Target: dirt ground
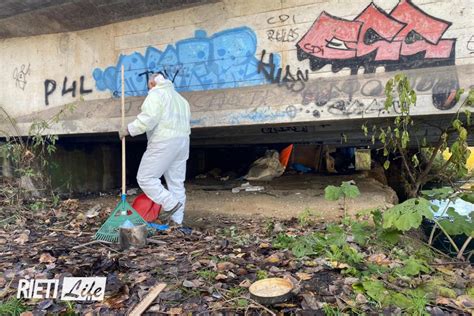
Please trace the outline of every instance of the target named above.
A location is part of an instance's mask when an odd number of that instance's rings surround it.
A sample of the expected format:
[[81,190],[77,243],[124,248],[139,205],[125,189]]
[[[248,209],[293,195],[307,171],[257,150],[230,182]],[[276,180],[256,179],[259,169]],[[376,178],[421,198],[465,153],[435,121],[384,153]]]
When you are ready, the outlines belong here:
[[[377,208],[383,209],[398,202],[395,192],[389,187],[363,174],[356,174],[347,176],[307,175],[286,175],[268,182],[251,182],[252,185],[264,186],[264,190],[257,192],[246,192],[232,193],[232,188],[237,187],[247,181],[237,180],[222,181],[210,178],[193,180],[186,184],[187,193],[186,224],[191,225],[200,218],[219,215],[243,217],[251,216],[256,217],[272,217],[282,219],[287,219],[298,216],[301,212],[309,210],[313,216],[321,220],[337,220],[343,216],[342,201],[327,201],[324,197],[324,188],[329,185],[340,185],[342,181],[354,180],[360,190],[361,194],[357,199],[347,201],[348,214],[354,215],[365,210]],[[109,195],[104,197],[82,200],[88,204],[100,204],[106,207],[114,207],[118,199]],[[130,204],[136,195],[129,195]]]

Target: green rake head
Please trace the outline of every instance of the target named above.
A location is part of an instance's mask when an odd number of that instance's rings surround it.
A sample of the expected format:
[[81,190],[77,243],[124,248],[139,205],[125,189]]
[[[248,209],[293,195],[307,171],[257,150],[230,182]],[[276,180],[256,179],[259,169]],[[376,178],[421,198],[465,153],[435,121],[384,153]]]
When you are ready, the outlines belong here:
[[143,218],[133,209],[131,205],[127,203],[126,199],[126,195],[122,195],[121,201],[95,235],[94,239],[112,242],[118,242],[119,236],[119,229],[125,221],[129,220],[131,222],[136,226],[146,224],[148,231],[148,236],[153,235],[153,230]]

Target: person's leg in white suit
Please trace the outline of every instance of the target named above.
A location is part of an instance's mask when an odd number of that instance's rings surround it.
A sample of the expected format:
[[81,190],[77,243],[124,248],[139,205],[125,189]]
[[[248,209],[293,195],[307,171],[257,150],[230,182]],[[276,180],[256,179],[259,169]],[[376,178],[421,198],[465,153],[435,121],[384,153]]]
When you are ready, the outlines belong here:
[[186,163],[189,157],[189,138],[188,140],[180,144],[180,150],[177,155],[176,159],[172,162],[168,169],[164,174],[168,190],[182,205],[180,209],[172,215],[171,219],[177,224],[182,224],[183,220],[186,201],[186,197],[184,183],[186,175]]
[[[180,201],[184,206],[185,197],[184,184],[186,169],[186,163],[189,153],[189,138],[175,138],[149,144],[142,158],[137,175],[137,181],[140,187],[147,196],[156,203],[162,205],[164,211],[171,211]],[[184,207],[183,207],[175,213],[172,218],[176,223],[181,224],[184,212]],[[164,187],[160,179],[164,174],[169,190]]]

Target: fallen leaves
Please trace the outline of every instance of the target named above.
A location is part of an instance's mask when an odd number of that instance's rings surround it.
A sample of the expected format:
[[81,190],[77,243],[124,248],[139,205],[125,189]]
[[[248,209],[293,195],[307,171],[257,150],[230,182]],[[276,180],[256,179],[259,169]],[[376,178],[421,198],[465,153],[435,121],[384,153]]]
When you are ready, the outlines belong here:
[[304,281],[310,280],[312,277],[312,275],[307,273],[301,272],[297,272],[296,275],[299,279],[299,280]]
[[41,254],[39,260],[40,263],[51,263],[56,261],[58,259],[54,257],[51,254],[46,252]]
[[[154,237],[165,245],[150,244],[145,248],[124,252],[117,251],[114,245],[96,244],[77,249],[71,249],[76,245],[87,242],[96,230],[108,207],[99,208],[97,203],[87,207],[80,207],[77,200],[63,201],[61,208],[53,212],[59,216],[56,220],[25,221],[23,230],[16,230],[11,234],[0,233],[0,271],[5,271],[0,277],[0,290],[14,280],[25,277],[58,278],[65,276],[107,276],[106,297],[104,301],[91,304],[76,303],[74,307],[76,313],[85,315],[110,314],[125,314],[128,308],[137,304],[157,282],[166,282],[170,286],[160,294],[146,312],[160,314],[207,313],[213,308],[239,313],[248,308],[248,314],[252,315],[251,310],[260,308],[250,301],[248,289],[252,283],[261,278],[281,277],[290,280],[294,286],[294,298],[286,303],[268,307],[277,313],[286,314],[297,314],[301,311],[311,314],[322,313],[323,309],[331,307],[346,311],[352,309],[375,314],[383,312],[374,301],[374,297],[400,289],[399,293],[423,285],[432,296],[429,302],[441,311],[467,311],[473,308],[472,297],[461,290],[474,285],[474,274],[471,267],[444,266],[440,260],[430,273],[416,267],[414,277],[394,277],[383,273],[386,269],[409,268],[407,262],[396,258],[393,253],[374,248],[366,249],[362,246],[357,248],[362,258],[354,263],[332,249],[332,257],[326,252],[297,258],[290,250],[274,246],[273,236],[275,229],[264,229],[260,220],[212,219],[210,223],[200,222],[204,229],[195,228],[192,235],[184,236],[176,232],[162,232]],[[53,300],[45,300],[42,304],[30,303],[33,313],[60,313],[65,311],[64,306]],[[377,284],[380,290],[374,289],[368,291],[361,285],[362,277],[353,272],[369,274],[368,265],[373,269],[380,269]],[[298,229],[296,222],[275,223],[276,232],[288,232],[293,236],[300,236],[305,233]],[[7,297],[15,294],[13,289],[9,289]],[[223,225],[220,231],[211,225]],[[357,247],[352,240],[343,240]],[[2,236],[9,242],[2,244]],[[241,238],[242,234],[254,238]],[[443,282],[433,282],[441,277]],[[17,264],[19,257],[24,264]]]
[[16,243],[20,245],[24,245],[25,243],[29,241],[29,236],[30,232],[28,231],[26,231],[22,233],[13,241]]
[[380,265],[387,266],[391,264],[391,260],[389,260],[385,254],[381,253],[376,253],[378,254],[374,254],[368,257],[368,261],[375,264]]

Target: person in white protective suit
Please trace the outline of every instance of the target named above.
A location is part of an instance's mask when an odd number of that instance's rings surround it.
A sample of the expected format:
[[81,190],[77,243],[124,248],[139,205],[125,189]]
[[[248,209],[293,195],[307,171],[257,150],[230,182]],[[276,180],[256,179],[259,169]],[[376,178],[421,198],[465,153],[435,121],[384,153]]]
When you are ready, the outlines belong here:
[[[172,82],[159,73],[151,76],[148,84],[149,92],[141,107],[141,112],[134,121],[129,124],[124,130],[119,131],[120,139],[128,135],[133,137],[141,134],[146,133],[148,141],[147,148],[142,158],[137,175],[137,180],[140,187],[147,196],[156,203],[161,205],[160,220],[167,223],[170,218],[176,225],[181,225],[184,217],[184,210],[186,198],[184,184],[186,172],[186,162],[189,156],[190,114],[189,104],[175,89]],[[167,189],[162,185],[160,179],[163,175],[166,181]]]

